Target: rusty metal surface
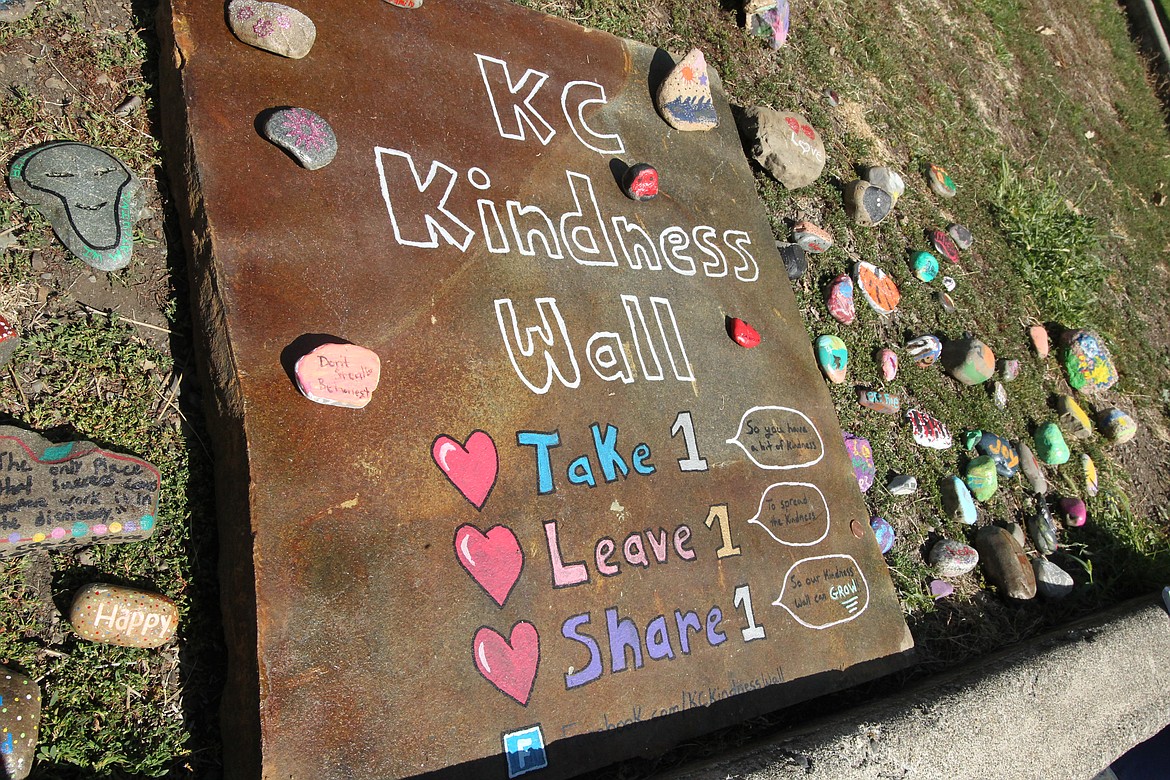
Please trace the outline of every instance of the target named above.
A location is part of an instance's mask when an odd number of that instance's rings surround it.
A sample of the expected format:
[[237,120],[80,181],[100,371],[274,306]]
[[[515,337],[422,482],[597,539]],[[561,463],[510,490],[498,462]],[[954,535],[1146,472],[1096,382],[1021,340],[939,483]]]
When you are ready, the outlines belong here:
[[[633,748],[621,735],[582,736],[635,720],[649,742],[662,713],[661,742],[762,709],[759,693],[797,689],[790,681],[895,655],[911,643],[873,534],[852,535],[850,521],[867,519],[832,408],[752,182],[725,98],[716,90],[720,127],[710,134],[673,132],[654,112],[650,90],[669,64],[665,53],[492,0],[399,9],[379,0],[305,0],[297,6],[317,22],[317,44],[304,60],[288,60],[248,47],[231,36],[219,3],[172,0],[173,29],[183,104],[164,107],[185,120],[191,146],[181,190],[191,224],[207,223],[192,244],[211,258],[198,294],[214,364],[233,367],[217,391],[247,439],[248,506],[223,509],[251,523],[255,597],[229,606],[228,620],[256,620],[256,657],[236,647],[233,665],[257,664],[263,776],[324,779],[406,777],[472,761],[488,776],[507,777],[503,735],[539,724],[551,765],[540,776],[565,776],[621,758]],[[299,395],[286,370],[294,341],[322,333],[372,348],[381,357],[382,384],[360,412],[315,404]],[[256,132],[258,115],[281,105],[310,108],[331,123],[340,144],[336,160],[322,171],[305,171]],[[511,226],[509,202],[541,208],[558,228],[551,253],[538,241],[527,255]],[[638,204],[621,195],[616,160],[653,163],[663,182],[658,199]],[[617,239],[616,216],[641,227],[656,245],[657,267],[633,267]],[[524,331],[543,322],[557,344],[550,350],[565,380],[550,376],[541,350],[525,358]],[[728,316],[751,322],[764,341],[748,351],[728,338]],[[636,631],[639,650],[611,652],[606,610],[622,632]],[[548,455],[552,485],[541,484],[541,451]],[[239,548],[248,536],[231,527],[224,537]],[[590,223],[590,187],[604,226]],[[590,640],[596,643],[600,674],[592,674]]]

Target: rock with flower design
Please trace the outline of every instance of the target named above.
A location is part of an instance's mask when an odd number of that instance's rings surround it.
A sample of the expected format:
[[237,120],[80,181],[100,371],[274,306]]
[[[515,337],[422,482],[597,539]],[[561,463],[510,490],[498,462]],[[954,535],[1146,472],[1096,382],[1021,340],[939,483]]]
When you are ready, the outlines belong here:
[[303,167],[309,170],[315,170],[325,167],[333,160],[337,152],[337,142],[333,130],[323,118],[308,109],[300,108],[290,108],[273,111],[264,123],[264,134],[271,142],[285,150]]
[[683,131],[708,131],[718,126],[718,118],[713,101],[705,58],[701,50],[693,49],[683,59],[679,61],[663,81],[656,92],[656,107],[663,118],[670,126]]
[[747,108],[736,117],[739,131],[753,159],[788,189],[796,189],[810,185],[822,174],[826,160],[825,149],[820,135],[804,116],[796,113],[777,111],[767,107],[756,106]]
[[232,0],[228,7],[228,18],[232,31],[240,41],[260,49],[293,59],[304,58],[310,51],[316,39],[316,29],[312,20],[300,11],[278,3],[255,0]]
[[856,319],[856,312],[854,300],[854,284],[850,275],[842,273],[835,278],[829,289],[827,297],[827,305],[830,315],[835,319],[843,324],[851,324]]
[[0,776],[12,780],[24,780],[32,771],[41,717],[41,692],[35,681],[6,667],[0,667]]
[[1064,362],[1068,373],[1070,386],[1083,393],[1090,394],[1101,392],[1109,389],[1117,382],[1118,376],[1116,368],[1107,347],[1098,334],[1084,330],[1067,331],[1062,338],[1062,344],[1064,351]]

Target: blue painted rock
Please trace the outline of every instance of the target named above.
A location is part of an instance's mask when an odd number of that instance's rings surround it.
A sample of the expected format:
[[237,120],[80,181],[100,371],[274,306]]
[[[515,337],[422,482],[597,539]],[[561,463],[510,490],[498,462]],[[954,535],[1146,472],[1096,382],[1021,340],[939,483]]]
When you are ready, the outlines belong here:
[[776,246],[780,253],[789,279],[794,280],[801,278],[807,271],[808,266],[807,255],[804,249],[798,244],[777,242]]
[[1046,493],[1048,489],[1043,467],[1026,442],[1018,441],[1015,446],[1020,458],[1020,468],[1030,485],[1033,492],[1042,495]]
[[1088,394],[1098,393],[1111,388],[1118,380],[1117,370],[1106,346],[1097,334],[1089,331],[1079,330],[1066,332],[1062,338],[1062,344],[1064,351],[1064,362],[1069,378],[1069,383],[1075,390]]
[[872,486],[876,478],[876,471],[871,444],[867,439],[846,432],[842,432],[845,447],[850,456],[852,469],[861,491],[865,494]]
[[818,338],[816,344],[816,355],[818,363],[826,377],[833,383],[840,383],[845,380],[848,364],[848,351],[844,342],[837,336],[826,334]]
[[917,278],[924,282],[931,282],[937,275],[939,271],[939,267],[938,260],[930,252],[920,251],[913,254],[911,259],[911,263],[914,274]]
[[858,387],[858,401],[863,407],[886,414],[899,414],[901,407],[900,398],[892,394],[870,390]]
[[1081,527],[1087,522],[1087,507],[1083,500],[1075,497],[1064,497],[1059,499],[1057,505],[1059,510],[1064,517],[1067,524],[1071,527]]
[[927,230],[927,237],[937,252],[953,264],[959,263],[959,250],[949,235],[945,232],[939,229]]
[[979,553],[982,566],[988,580],[1000,590],[1006,598],[1018,600],[1027,600],[1035,597],[1037,588],[1033,570],[1026,554],[1009,532],[997,526],[992,525],[982,528],[976,535],[975,546]]
[[1020,370],[1020,364],[1018,360],[1012,359],[1000,359],[997,364],[1000,375],[1005,382],[1011,382],[1018,378]]
[[789,190],[811,185],[822,174],[826,158],[823,142],[819,134],[803,115],[757,106],[748,108],[736,116],[738,128],[751,157]]
[[946,425],[930,414],[917,409],[907,410],[907,418],[914,441],[921,446],[936,449],[947,449],[951,447],[953,442],[951,435]]
[[957,311],[957,307],[952,297],[947,293],[943,291],[937,291],[933,294],[936,300],[944,311],[949,314],[955,314]]
[[1006,388],[999,382],[997,381],[992,384],[992,393],[993,399],[997,407],[1002,410],[1006,408],[1008,402],[1008,398]]
[[965,475],[966,484],[976,499],[981,502],[986,502],[994,495],[998,488],[998,479],[995,461],[987,455],[980,455],[969,462]]
[[894,529],[884,518],[874,516],[871,520],[871,526],[882,554],[888,553],[894,546],[896,539],[896,535]]
[[317,170],[331,163],[338,150],[336,137],[328,122],[314,112],[303,108],[289,108],[273,111],[264,123],[264,134],[267,139],[287,152],[303,167],[309,170]]
[[657,170],[651,165],[644,163],[640,163],[629,167],[623,176],[622,185],[622,190],[625,195],[632,200],[643,202],[651,200],[656,197],[659,191],[659,179]]
[[887,489],[891,494],[900,496],[915,495],[917,492],[918,486],[916,478],[912,475],[896,475],[887,482]]
[[1058,549],[1057,528],[1055,521],[1044,498],[1039,496],[1036,511],[1027,518],[1027,525],[1028,531],[1039,552],[1043,555],[1050,555]]
[[907,342],[904,347],[907,353],[919,367],[928,367],[933,365],[941,355],[943,349],[941,340],[932,335],[924,335]]
[[947,342],[942,352],[942,361],[948,372],[956,379],[965,385],[972,386],[980,384],[991,378],[995,371],[995,356],[989,346],[975,338],[963,338]]
[[57,141],[41,145],[20,154],[12,164],[8,178],[10,189],[23,201],[33,206],[48,219],[56,235],[71,253],[95,269],[106,271],[120,270],[130,263],[133,246],[133,226],[145,204],[145,193],[137,177],[118,159],[101,149],[72,141]]
[[242,42],[260,49],[292,59],[300,59],[307,55],[315,42],[316,28],[311,19],[300,11],[278,3],[253,0],[232,0],[228,6],[228,21],[233,33]]
[[946,291],[950,292],[954,291],[957,286],[957,282],[953,277],[949,276],[942,276],[942,283]]
[[948,226],[947,231],[950,236],[961,250],[966,251],[973,245],[973,236],[969,229],[961,224],[953,223]]
[[694,49],[677,63],[658,88],[655,101],[656,107],[663,118],[670,126],[683,131],[708,131],[718,126],[718,118],[713,101],[705,58],[701,50]]
[[1059,428],[1055,423],[1047,422],[1038,427],[1035,434],[1036,454],[1040,461],[1048,465],[1062,465],[1068,461],[1071,454],[1062,434]]
[[933,164],[927,164],[925,167],[925,173],[930,187],[938,196],[946,198],[952,198],[956,195],[957,189],[955,184],[947,172],[940,166]]
[[1081,458],[1082,468],[1084,475],[1086,491],[1090,497],[1096,496],[1099,490],[1098,473],[1093,459],[1087,454],[1082,454]]
[[1117,408],[1110,408],[1098,413],[1098,425],[1103,436],[1114,444],[1123,444],[1133,439],[1137,431],[1137,425],[1132,416]]
[[865,169],[862,178],[870,184],[889,193],[894,202],[904,194],[905,190],[904,180],[898,172],[888,166],[872,166]]
[[824,229],[809,221],[800,221],[795,224],[793,230],[793,240],[807,252],[817,254],[826,252],[833,244],[832,236]]
[[1057,400],[1057,409],[1063,429],[1072,437],[1076,439],[1089,438],[1092,434],[1092,423],[1088,415],[1083,409],[1070,395],[1060,395]]
[[1031,561],[1039,595],[1048,600],[1058,600],[1067,596],[1075,589],[1075,583],[1072,577],[1061,568],[1044,558],[1036,558]]
[[940,494],[945,513],[953,519],[968,525],[974,525],[978,518],[978,511],[973,498],[965,483],[955,475],[941,479],[939,484]]
[[950,539],[942,539],[931,548],[928,558],[930,564],[935,567],[935,571],[940,577],[953,578],[961,576],[971,571],[977,566],[979,559],[979,553],[972,547],[962,542]]
[[830,286],[827,297],[827,305],[830,315],[838,321],[844,324],[851,324],[856,319],[856,312],[854,300],[854,285],[850,276],[846,274],[840,274],[834,280]]
[[951,584],[941,580],[935,579],[930,582],[929,587],[932,596],[936,601],[942,598],[948,597],[954,593],[954,588]]
[[990,457],[994,461],[997,473],[1006,478],[1014,477],[1018,473],[1020,465],[1020,458],[1018,453],[1007,440],[991,432],[976,431],[979,435],[967,449],[974,448],[983,455]]
[[880,314],[885,315],[891,314],[897,307],[900,300],[900,292],[894,280],[882,269],[866,261],[860,261],[854,265],[854,276],[855,284],[871,307]]
[[41,713],[41,693],[35,681],[6,667],[0,667],[0,765],[3,769],[0,775],[13,780],[24,780],[32,770],[36,749]]
[[877,225],[885,219],[892,211],[894,204],[894,198],[890,193],[863,180],[856,180],[845,187],[844,194],[844,204],[846,212],[859,226],[868,227]]
[[879,351],[876,358],[883,380],[889,382],[894,380],[897,375],[899,364],[899,360],[897,354],[891,350],[883,348]]

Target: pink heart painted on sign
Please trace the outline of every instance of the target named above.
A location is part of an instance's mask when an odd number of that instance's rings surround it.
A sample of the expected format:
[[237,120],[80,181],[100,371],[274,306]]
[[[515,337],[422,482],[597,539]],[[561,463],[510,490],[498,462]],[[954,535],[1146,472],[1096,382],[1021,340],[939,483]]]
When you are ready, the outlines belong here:
[[468,438],[466,444],[462,445],[447,435],[439,435],[432,444],[432,456],[436,464],[447,478],[476,509],[481,509],[489,496],[496,480],[498,471],[498,454],[494,442],[486,432],[477,429]]
[[539,660],[539,638],[535,627],[530,622],[520,621],[512,629],[510,639],[506,640],[494,630],[488,627],[482,627],[477,631],[473,643],[473,653],[476,667],[481,675],[501,691],[526,707],[534,684]]
[[502,525],[494,526],[485,534],[473,525],[465,524],[456,529],[454,540],[455,552],[460,563],[471,576],[499,606],[503,606],[520,575],[524,560],[523,553],[516,537],[512,530]]

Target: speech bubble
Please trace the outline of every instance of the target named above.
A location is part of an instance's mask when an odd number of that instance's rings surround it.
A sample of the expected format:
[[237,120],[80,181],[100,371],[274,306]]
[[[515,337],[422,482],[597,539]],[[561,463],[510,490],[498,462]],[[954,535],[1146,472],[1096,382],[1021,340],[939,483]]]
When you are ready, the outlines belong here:
[[757,406],[747,410],[742,416],[736,435],[725,442],[742,448],[753,463],[760,468],[768,470],[782,470],[808,467],[820,462],[824,456],[824,446],[822,437],[810,418],[799,410],[777,406]]
[[867,610],[869,599],[868,584],[856,561],[850,555],[834,554],[802,559],[791,566],[784,576],[784,585],[779,596],[771,605],[783,607],[801,625],[818,631],[854,620]]
[[[762,527],[776,542],[797,547],[814,545],[824,540],[828,534],[830,525],[830,512],[824,495],[815,484],[799,482],[783,482],[770,485],[761,496],[759,511],[746,522]],[[806,541],[793,541],[792,539],[809,539]]]

